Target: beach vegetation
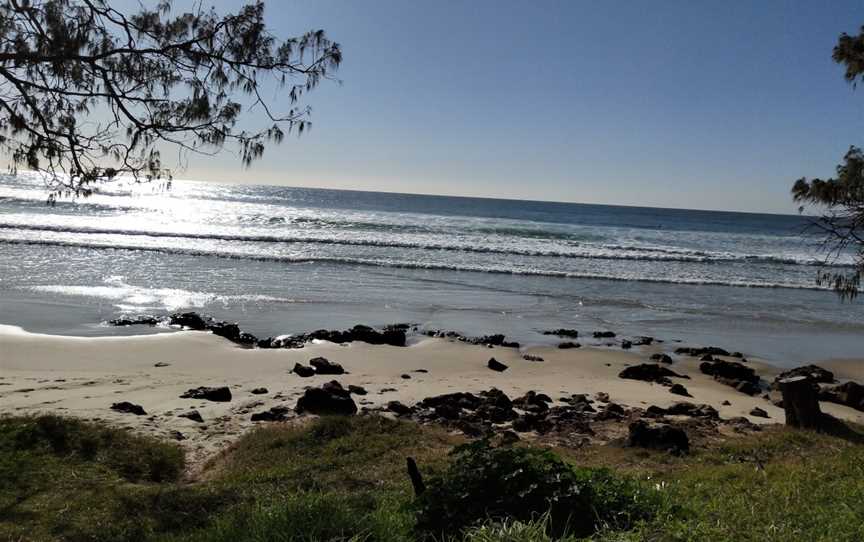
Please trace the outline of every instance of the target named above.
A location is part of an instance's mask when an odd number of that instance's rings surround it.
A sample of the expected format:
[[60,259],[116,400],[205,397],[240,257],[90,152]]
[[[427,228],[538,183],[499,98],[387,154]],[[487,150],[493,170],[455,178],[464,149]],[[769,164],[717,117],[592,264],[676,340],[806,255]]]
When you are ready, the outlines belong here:
[[[16,417],[0,419],[0,539],[20,540],[287,541],[326,540],[480,542],[575,540],[628,541],[719,541],[864,540],[864,449],[857,427],[841,437],[775,426],[751,435],[734,437],[679,458],[659,451],[623,448],[612,445],[554,449],[523,443],[498,448],[481,441],[466,446],[464,439],[437,428],[375,416],[331,417],[298,423],[269,425],[252,431],[202,465],[185,465],[178,444],[95,423],[54,416]],[[423,475],[426,490],[417,496],[406,473],[406,457],[414,457]]]

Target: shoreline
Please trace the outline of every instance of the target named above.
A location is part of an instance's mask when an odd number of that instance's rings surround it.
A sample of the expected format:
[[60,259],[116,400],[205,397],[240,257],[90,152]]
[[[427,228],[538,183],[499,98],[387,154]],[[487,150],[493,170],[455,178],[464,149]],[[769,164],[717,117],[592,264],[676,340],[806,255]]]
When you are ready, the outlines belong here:
[[[13,326],[0,326],[0,411],[10,415],[52,413],[106,422],[158,437],[181,439],[192,464],[201,464],[261,422],[251,422],[251,414],[279,406],[292,410],[305,388],[336,380],[343,385],[363,386],[369,393],[355,398],[360,409],[385,410],[390,400],[411,406],[426,398],[454,392],[477,393],[495,387],[513,398],[531,391],[548,394],[557,405],[562,397],[581,393],[596,400],[599,394],[608,394],[610,402],[629,408],[667,407],[682,401],[713,406],[722,419],[745,417],[755,424],[783,423],[784,411],[758,395],[745,395],[699,371],[699,357],[678,356],[669,368],[689,379],[681,380],[692,397],[675,396],[666,386],[617,376],[626,367],[646,363],[651,355],[662,350],[656,346],[635,346],[630,350],[587,346],[567,350],[545,346],[515,348],[475,345],[444,338],[421,337],[404,347],[353,343],[342,345],[319,340],[298,349],[246,349],[209,332],[196,331],[105,337],[73,337],[31,333]],[[339,376],[317,375],[304,379],[290,372],[295,363],[305,364],[319,355],[344,366],[347,373]],[[185,391],[202,386],[228,386],[234,397],[225,403],[179,398]],[[864,424],[864,413],[844,406],[822,402],[823,411],[842,419]],[[780,370],[754,358],[746,363],[769,382]],[[835,365],[843,377],[861,375],[861,360],[846,360]],[[143,406],[146,416],[112,411],[111,405],[122,400]],[[491,356],[509,367],[505,372],[494,372],[486,366]],[[201,424],[177,415],[196,409],[205,421]],[[765,410],[769,419],[749,415],[754,406]],[[523,355],[540,356],[544,362],[523,360]],[[268,393],[252,394],[252,389],[265,387]]]

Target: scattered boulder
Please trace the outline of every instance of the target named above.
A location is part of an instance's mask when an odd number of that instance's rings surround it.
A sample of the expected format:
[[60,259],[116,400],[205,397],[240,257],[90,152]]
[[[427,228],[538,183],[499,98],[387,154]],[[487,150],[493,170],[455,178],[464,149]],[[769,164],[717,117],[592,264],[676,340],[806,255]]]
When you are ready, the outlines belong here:
[[404,416],[409,415],[413,412],[411,408],[398,401],[393,401],[387,402],[387,410],[399,416]]
[[596,399],[600,402],[607,403],[610,401],[610,397],[608,393],[604,392],[597,392],[595,395]]
[[574,329],[561,328],[556,330],[546,331],[543,332],[544,335],[552,335],[560,337],[573,338],[578,338],[578,331]]
[[198,410],[192,410],[178,415],[178,417],[186,418],[199,423],[204,423],[204,420]]
[[229,387],[223,386],[221,387],[201,387],[189,390],[180,396],[180,398],[193,399],[200,399],[218,402],[226,402],[231,401],[232,397]]
[[673,362],[672,358],[668,355],[663,353],[656,353],[651,355],[650,359],[655,362],[668,364],[672,364]]
[[759,384],[760,379],[753,369],[737,362],[721,360],[702,362],[699,367],[701,372],[711,376],[717,381],[730,386],[743,393],[750,395],[755,395],[761,391]]
[[611,331],[594,331],[592,335],[595,339],[600,338],[612,338],[617,337],[615,333]]
[[472,339],[468,342],[479,345],[496,346],[515,348],[519,348],[520,344],[518,342],[506,341],[504,334],[494,334]]
[[529,391],[521,397],[517,398],[512,401],[513,406],[527,412],[532,412],[536,413],[548,411],[551,398],[544,394],[538,394],[533,391]]
[[364,387],[356,385],[349,385],[348,388],[349,393],[356,395],[367,395],[367,391]]
[[298,376],[303,378],[310,377],[315,375],[315,369],[312,367],[304,366],[299,363],[295,363],[295,365],[291,371]]
[[594,418],[599,421],[612,420],[619,420],[625,417],[626,411],[623,406],[611,402],[604,405],[603,409]]
[[638,420],[629,424],[629,434],[626,443],[627,447],[638,447],[665,451],[677,455],[682,455],[689,452],[689,439],[685,431],[680,428],[663,424],[650,424],[643,420]]
[[487,363],[487,367],[493,371],[502,372],[507,370],[508,366],[498,361],[494,357],[489,359]]
[[289,407],[282,405],[277,405],[266,411],[251,414],[251,421],[255,422],[258,421],[269,421],[274,422],[287,420],[290,416],[291,410]]
[[109,320],[109,324],[113,326],[124,327],[134,325],[146,325],[153,326],[158,325],[161,321],[161,319],[157,317],[149,315],[140,315],[133,317],[120,317],[115,319]]
[[715,347],[680,347],[675,350],[675,354],[684,355],[688,355],[693,357],[697,357],[706,355],[719,356],[730,356],[729,352],[721,348]]
[[558,348],[561,349],[567,349],[580,348],[581,344],[567,341],[569,342],[563,342],[558,344]]
[[691,397],[687,389],[682,384],[676,383],[669,388],[669,392],[673,394],[680,395],[688,397]]
[[351,415],[357,413],[357,407],[348,390],[343,389],[341,385],[335,381],[331,381],[318,388],[310,388],[306,389],[303,396],[299,398],[294,410],[299,414],[308,413],[320,415]]
[[847,406],[860,411],[864,411],[864,386],[852,381],[822,389],[819,395],[819,399],[823,401],[836,403]]
[[208,319],[207,319],[195,312],[188,312],[186,313],[178,313],[172,314],[169,318],[169,324],[193,330],[206,330],[208,327]]
[[640,364],[628,367],[619,373],[619,378],[654,382],[665,385],[672,385],[670,378],[690,378],[685,375],[681,375],[665,367],[655,364]]
[[402,374],[401,377],[403,379],[411,379],[412,377],[408,374]]
[[170,366],[172,364],[165,362],[158,362],[154,364],[154,367],[159,368]]
[[774,380],[775,383],[782,379],[794,377],[803,376],[807,378],[813,382],[820,383],[830,384],[835,382],[834,374],[830,371],[815,365],[810,365],[802,366],[780,373]]
[[258,387],[260,388],[255,388],[250,391],[251,394],[260,395],[269,393],[268,389],[264,387]]
[[715,408],[707,404],[695,404],[687,402],[678,402],[665,409],[666,414],[683,416],[707,418],[714,419],[719,419],[719,413]]
[[170,437],[175,440],[180,441],[186,440],[186,437],[182,432],[174,430],[169,433]]
[[624,349],[630,349],[632,346],[632,342],[628,340],[622,340],[621,344],[621,348]]
[[755,417],[770,418],[770,417],[766,411],[758,407],[754,407],[749,413],[750,415]]
[[726,406],[731,406],[731,402],[727,400],[724,400],[721,404],[721,405]]
[[522,357],[524,360],[534,362],[543,362],[544,360],[545,359],[539,356],[527,354],[524,354]]
[[635,346],[643,346],[650,345],[654,342],[655,338],[648,336],[640,336],[633,338],[632,343]]
[[317,357],[310,360],[309,363],[315,369],[315,373],[321,375],[341,375],[345,373],[344,369],[340,364],[334,363],[323,357]]
[[145,415],[147,414],[143,407],[139,405],[129,402],[124,401],[124,402],[115,403],[110,406],[111,410],[124,413],[128,413],[140,416],[141,415]]

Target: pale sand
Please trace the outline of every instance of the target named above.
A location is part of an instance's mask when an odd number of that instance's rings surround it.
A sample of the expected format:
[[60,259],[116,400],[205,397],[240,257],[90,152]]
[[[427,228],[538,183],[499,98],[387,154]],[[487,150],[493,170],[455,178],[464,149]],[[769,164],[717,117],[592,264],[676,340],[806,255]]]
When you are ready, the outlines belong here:
[[[759,397],[749,397],[698,372],[698,358],[683,357],[670,368],[692,378],[680,381],[694,397],[688,398],[671,394],[665,386],[618,378],[618,373],[628,365],[647,361],[652,349],[583,348],[579,349],[533,348],[524,351],[508,348],[490,348],[442,339],[428,339],[404,348],[356,343],[342,346],[330,343],[310,344],[302,349],[245,349],[210,333],[189,331],[140,336],[85,338],[31,334],[11,326],[0,326],[0,412],[10,414],[49,412],[105,421],[169,439],[174,430],[188,437],[183,443],[195,463],[224,447],[254,425],[249,415],[282,404],[293,407],[305,387],[335,379],[345,386],[352,384],[364,386],[370,394],[354,397],[360,406],[376,407],[394,399],[410,405],[425,397],[456,391],[478,392],[495,386],[514,398],[532,389],[555,398],[576,393],[608,392],[613,402],[635,407],[666,406],[679,401],[711,404],[726,418],[744,416],[757,423],[783,423],[783,411]],[[296,362],[306,363],[318,355],[342,364],[350,375],[301,378],[288,372]],[[196,386],[230,386],[234,400],[223,403],[178,398],[185,391]],[[823,409],[841,418],[864,423],[864,413],[824,402]],[[109,407],[120,400],[142,405],[149,415],[143,416],[113,412]],[[202,413],[204,425],[176,416],[193,408]],[[502,373],[492,371],[485,365],[492,356],[510,367]],[[749,362],[770,381],[776,369],[753,360]],[[771,419],[748,416],[750,410],[757,406],[767,411]],[[529,362],[520,357],[525,353],[540,355],[545,362]],[[267,395],[254,395],[249,392],[256,387],[267,387]],[[168,367],[153,367],[158,362],[170,363]],[[387,387],[397,391],[382,392]],[[720,404],[727,399],[731,406]]]

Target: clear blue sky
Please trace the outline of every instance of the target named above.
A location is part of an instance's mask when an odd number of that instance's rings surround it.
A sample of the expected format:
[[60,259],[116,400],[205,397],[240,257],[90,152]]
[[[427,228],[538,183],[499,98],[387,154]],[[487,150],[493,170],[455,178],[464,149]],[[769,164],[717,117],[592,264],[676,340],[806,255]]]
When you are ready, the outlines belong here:
[[[194,158],[181,177],[209,180],[390,191],[695,208],[783,212],[794,211],[788,190],[797,177],[830,175],[850,144],[864,144],[864,89],[855,92],[842,78],[842,68],[831,61],[831,51],[840,32],[855,33],[864,22],[864,2],[832,0],[828,2],[708,1],[429,1],[269,0],[268,21],[278,35],[295,35],[307,29],[322,28],[344,47],[344,64],[338,74],[345,84],[324,84],[308,97],[313,110],[313,130],[299,139],[289,137],[247,171],[229,154],[215,159]],[[236,9],[240,1],[216,1],[219,10]]]

